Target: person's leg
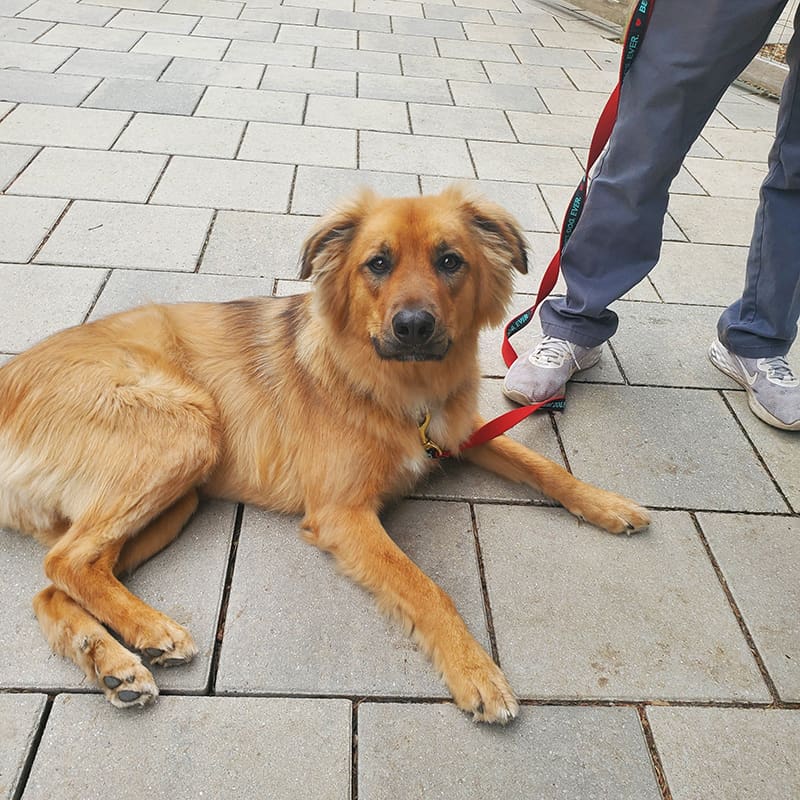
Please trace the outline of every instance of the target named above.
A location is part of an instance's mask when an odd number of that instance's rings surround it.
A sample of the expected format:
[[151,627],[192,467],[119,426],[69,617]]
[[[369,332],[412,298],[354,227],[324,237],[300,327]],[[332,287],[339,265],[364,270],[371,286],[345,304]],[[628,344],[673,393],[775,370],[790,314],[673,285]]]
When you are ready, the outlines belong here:
[[591,182],[584,211],[562,255],[562,270],[567,286],[567,296],[545,302],[541,308],[542,327],[546,335],[560,338],[584,347],[596,347],[616,332],[617,316],[606,308],[642,279],[658,261],[670,183],[725,90],[761,48],[787,0],[661,0],[655,4],[648,31],[622,88],[618,118],[608,148]]
[[723,312],[717,327],[719,339],[726,348],[741,357],[760,358],[786,355],[795,338],[800,310],[800,84],[800,9],[795,17],[795,31],[787,51],[787,59],[790,69],[782,91],[775,142],[769,156],[769,172],[760,190],[760,199],[748,259],[744,295]]

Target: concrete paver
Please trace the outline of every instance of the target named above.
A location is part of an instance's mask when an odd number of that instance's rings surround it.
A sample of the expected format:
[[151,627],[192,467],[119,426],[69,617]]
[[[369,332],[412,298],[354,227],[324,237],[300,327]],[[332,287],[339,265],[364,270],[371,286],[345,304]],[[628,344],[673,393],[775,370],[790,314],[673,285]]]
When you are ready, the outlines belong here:
[[636,798],[640,800],[657,800],[661,797],[648,758],[640,723],[633,708],[572,708],[534,707],[525,709],[525,716],[505,731],[476,726],[450,706],[364,703],[359,708],[359,797],[381,800],[407,796],[409,791],[420,797],[446,797],[455,800],[468,800],[479,795],[486,798],[517,797],[544,797],[560,800],[575,798]]
[[[627,541],[578,524],[538,492],[455,461],[446,463],[385,516],[391,533],[451,593],[474,633],[497,654],[523,700],[520,720],[503,730],[474,725],[448,702],[446,689],[422,654],[363,592],[336,572],[331,558],[298,540],[296,519],[223,503],[205,503],[180,539],[129,579],[131,587],[193,629],[202,652],[190,667],[156,671],[163,696],[143,714],[110,709],[72,664],[49,653],[29,603],[43,582],[40,545],[3,530],[0,563],[8,585],[0,623],[0,797],[301,797],[494,797],[611,797],[629,800],[795,796],[800,782],[795,758],[800,695],[796,626],[800,454],[795,434],[770,429],[749,413],[745,393],[708,365],[705,352],[719,312],[740,293],[758,191],[775,127],[776,102],[737,85],[726,92],[672,186],[660,263],[616,307],[622,325],[598,364],[569,386],[566,413],[537,413],[510,434],[586,479],[654,506],[651,531]],[[530,307],[585,160],[595,121],[617,76],[620,50],[618,31],[560,0],[0,0],[0,362],[58,329],[145,302],[208,301],[307,291],[311,284],[296,279],[299,248],[319,215],[364,184],[390,196],[435,192],[458,179],[516,214],[529,242],[529,275],[517,277],[513,311]],[[488,417],[505,410],[498,328],[480,336],[481,410]],[[540,335],[535,323],[513,339],[521,353]]]
[[16,796],[20,778],[27,762],[32,754],[33,739],[40,722],[47,696],[40,694],[19,694],[17,695],[0,695],[0,799],[11,800]]

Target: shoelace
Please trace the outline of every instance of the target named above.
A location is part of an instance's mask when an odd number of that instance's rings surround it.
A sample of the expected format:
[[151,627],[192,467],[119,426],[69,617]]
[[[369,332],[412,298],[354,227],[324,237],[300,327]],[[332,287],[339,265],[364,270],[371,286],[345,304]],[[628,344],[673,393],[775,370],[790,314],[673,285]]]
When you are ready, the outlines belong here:
[[544,337],[534,352],[531,358],[532,362],[540,366],[561,366],[567,356],[571,357],[574,361],[574,355],[569,347],[569,343],[562,339],[548,336]]
[[800,384],[800,380],[795,376],[784,355],[758,360],[758,366],[766,371],[768,380],[776,384],[787,386],[795,386]]

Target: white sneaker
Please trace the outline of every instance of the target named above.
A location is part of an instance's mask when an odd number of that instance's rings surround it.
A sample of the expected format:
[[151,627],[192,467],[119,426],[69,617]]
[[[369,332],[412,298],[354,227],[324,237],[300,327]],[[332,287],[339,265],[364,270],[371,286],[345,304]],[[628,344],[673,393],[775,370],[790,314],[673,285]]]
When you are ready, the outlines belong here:
[[504,395],[513,401],[524,405],[551,400],[555,407],[562,407],[566,383],[575,373],[593,367],[600,359],[602,345],[591,348],[582,347],[566,340],[548,336],[544,336],[534,349],[520,356],[511,366],[504,381],[503,390]]
[[747,394],[749,407],[755,415],[768,424],[781,429],[795,431],[800,430],[800,380],[792,371],[785,357],[779,356],[768,358],[745,358],[732,353],[717,338],[710,347],[708,353],[711,363],[742,386]]

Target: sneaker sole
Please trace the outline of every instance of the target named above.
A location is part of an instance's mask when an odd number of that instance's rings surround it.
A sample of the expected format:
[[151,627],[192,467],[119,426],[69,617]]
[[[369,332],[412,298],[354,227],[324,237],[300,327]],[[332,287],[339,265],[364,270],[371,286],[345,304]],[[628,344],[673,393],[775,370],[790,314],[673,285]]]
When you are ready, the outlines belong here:
[[745,389],[749,407],[753,414],[767,424],[780,429],[790,431],[800,431],[800,421],[790,424],[784,423],[773,415],[759,403],[747,381],[732,367],[724,360],[716,355],[713,343],[708,352],[708,358],[713,365]]
[[[563,411],[565,408],[565,394],[558,394],[548,399],[541,405],[540,410],[554,410]],[[538,401],[532,401],[521,393],[507,388],[504,386],[502,390],[505,397],[522,406],[531,405]]]

